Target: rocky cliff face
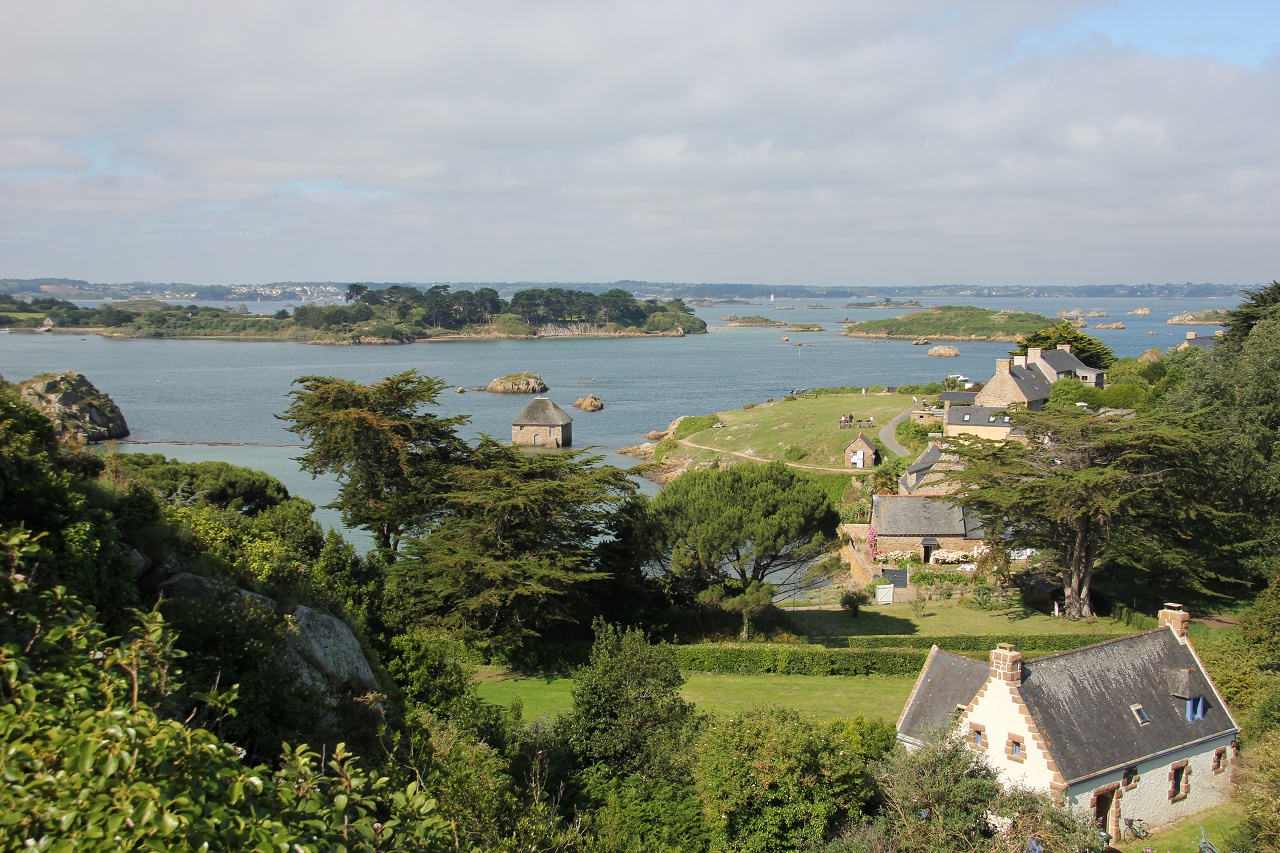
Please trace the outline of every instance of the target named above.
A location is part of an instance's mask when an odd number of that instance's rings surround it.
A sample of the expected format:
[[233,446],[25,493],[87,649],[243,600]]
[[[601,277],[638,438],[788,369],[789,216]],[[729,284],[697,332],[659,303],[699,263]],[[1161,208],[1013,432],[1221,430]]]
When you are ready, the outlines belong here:
[[109,396],[101,392],[84,376],[75,372],[40,375],[20,384],[21,398],[39,410],[51,420],[60,438],[77,438],[89,443],[123,438],[129,435],[129,430],[121,412]]

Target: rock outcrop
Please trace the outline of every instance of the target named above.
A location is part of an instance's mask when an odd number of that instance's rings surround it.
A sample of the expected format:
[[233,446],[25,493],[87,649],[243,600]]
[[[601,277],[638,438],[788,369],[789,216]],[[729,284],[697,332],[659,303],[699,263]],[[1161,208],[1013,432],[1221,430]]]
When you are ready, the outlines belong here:
[[99,390],[83,375],[73,371],[60,374],[46,374],[34,377],[20,384],[20,397],[51,419],[60,438],[69,438],[92,442],[120,439],[129,435],[129,430],[122,414],[110,397]]
[[540,375],[527,372],[496,378],[484,389],[490,392],[516,394],[542,393],[549,390],[548,386],[544,383]]
[[593,412],[602,410],[604,406],[599,397],[594,394],[591,394],[586,397],[578,398],[572,405],[586,412]]
[[1207,309],[1209,310],[1186,312],[1172,317],[1165,322],[1170,325],[1225,325],[1226,313],[1219,309]]
[[1112,322],[1114,323],[1102,324],[1095,324],[1093,328],[1095,329],[1110,330],[1121,330],[1125,328],[1124,324],[1121,322]]
[[[344,695],[363,696],[378,690],[377,678],[356,636],[346,624],[334,616],[299,604],[287,615],[292,629],[284,645],[277,651],[295,670],[302,682],[323,692],[332,706]],[[186,600],[205,605],[238,600],[244,604],[276,612],[278,605],[273,599],[194,574],[183,572],[169,578],[159,585],[158,590],[161,598]]]
[[1149,308],[1141,307],[1128,312],[1129,315],[1138,316],[1147,316],[1151,313]]
[[956,357],[960,356],[960,352],[955,346],[949,345],[939,345],[931,348],[927,353],[928,356],[941,357]]

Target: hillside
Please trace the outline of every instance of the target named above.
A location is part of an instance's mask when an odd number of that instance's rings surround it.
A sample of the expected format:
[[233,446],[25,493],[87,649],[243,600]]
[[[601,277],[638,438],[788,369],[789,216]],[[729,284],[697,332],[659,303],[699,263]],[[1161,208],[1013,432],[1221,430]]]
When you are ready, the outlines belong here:
[[856,337],[879,337],[913,339],[926,337],[947,340],[964,340],[1015,341],[1021,336],[1035,332],[1052,324],[1051,320],[1039,314],[1028,312],[997,311],[970,306],[941,306],[911,313],[895,318],[859,322],[846,325],[845,335]]

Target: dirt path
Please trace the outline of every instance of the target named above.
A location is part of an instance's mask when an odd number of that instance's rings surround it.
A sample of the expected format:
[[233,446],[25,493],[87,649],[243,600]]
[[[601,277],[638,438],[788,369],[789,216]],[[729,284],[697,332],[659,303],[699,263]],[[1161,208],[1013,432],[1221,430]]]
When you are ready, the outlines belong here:
[[[719,448],[698,444],[686,438],[677,440],[679,444],[690,447],[727,455],[731,455],[759,463],[768,463],[781,460],[762,458],[750,453]],[[819,471],[825,473],[852,473],[852,469],[810,465],[793,462],[784,462],[787,466],[800,469]]]

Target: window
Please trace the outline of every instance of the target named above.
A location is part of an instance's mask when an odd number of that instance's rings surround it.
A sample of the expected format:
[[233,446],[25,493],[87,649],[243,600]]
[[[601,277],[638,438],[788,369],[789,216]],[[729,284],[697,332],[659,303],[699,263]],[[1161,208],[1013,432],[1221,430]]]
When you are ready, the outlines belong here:
[[1129,707],[1140,725],[1146,725],[1150,723],[1150,720],[1141,704],[1134,704]]
[[987,746],[987,740],[985,734],[985,726],[978,724],[970,723],[971,735],[970,742],[973,747],[977,749],[985,750]]
[[963,415],[963,421],[967,422],[971,420],[971,415],[967,413]]
[[1212,773],[1219,774],[1225,771],[1226,767],[1226,747],[1215,750],[1212,766]]
[[997,419],[995,415],[990,415],[989,417],[989,421],[990,423],[994,423]]
[[1122,785],[1126,791],[1135,787],[1139,780],[1139,777],[1136,765],[1125,768],[1122,779]]
[[1208,709],[1208,704],[1205,697],[1201,695],[1186,700],[1186,719],[1190,722],[1203,719]]
[[1017,762],[1021,762],[1025,761],[1026,754],[1025,745],[1023,738],[1009,734],[1005,752],[1007,757],[1012,760]]
[[1187,759],[1173,764],[1169,773],[1170,788],[1169,793],[1169,802],[1175,802],[1185,799],[1189,792],[1190,770]]

